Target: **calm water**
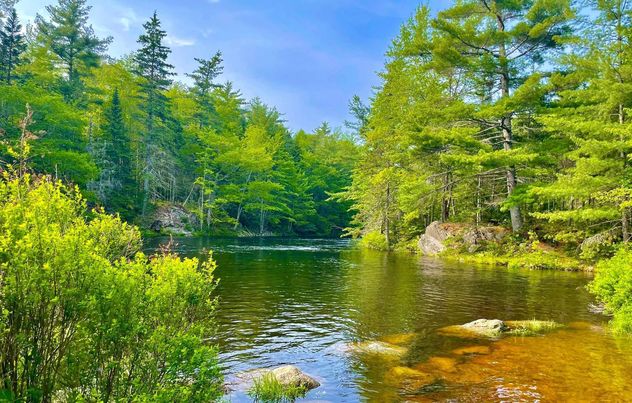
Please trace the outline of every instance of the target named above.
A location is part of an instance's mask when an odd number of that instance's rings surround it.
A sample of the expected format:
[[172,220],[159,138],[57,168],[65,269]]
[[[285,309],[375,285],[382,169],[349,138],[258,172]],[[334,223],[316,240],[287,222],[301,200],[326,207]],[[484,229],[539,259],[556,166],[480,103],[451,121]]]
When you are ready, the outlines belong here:
[[[220,308],[217,313],[219,346],[227,375],[254,368],[293,364],[320,380],[323,385],[307,394],[306,401],[354,402],[359,401],[511,400],[538,401],[632,401],[632,349],[630,340],[614,339],[602,330],[605,317],[590,313],[587,306],[593,301],[584,288],[590,279],[584,274],[541,271],[517,271],[462,265],[418,257],[356,250],[346,241],[329,240],[233,239],[177,239],[176,251],[192,257],[207,249],[213,250],[218,266]],[[463,323],[479,318],[497,318],[507,320],[540,319],[554,320],[568,327],[541,337],[512,337],[497,341],[457,338],[436,333],[440,327]],[[399,344],[406,352],[399,357],[349,353],[347,343],[381,340]],[[234,402],[249,401],[247,395],[236,393],[230,397]],[[472,347],[483,354],[463,354],[457,349]],[[149,240],[148,248],[154,248],[164,239]],[[419,373],[430,374],[432,381],[421,379]]]

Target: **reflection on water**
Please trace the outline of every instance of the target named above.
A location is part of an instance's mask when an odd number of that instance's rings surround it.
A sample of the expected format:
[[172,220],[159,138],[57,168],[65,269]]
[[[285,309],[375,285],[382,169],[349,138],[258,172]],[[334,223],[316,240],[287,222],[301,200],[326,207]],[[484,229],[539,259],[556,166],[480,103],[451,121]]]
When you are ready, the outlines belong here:
[[[234,240],[178,239],[176,249],[185,255],[195,255],[206,249],[213,250],[219,267],[216,273],[219,278],[218,342],[227,374],[258,367],[294,364],[321,381],[322,386],[308,394],[307,399],[337,402],[352,401],[531,400],[632,400],[632,350],[626,341],[618,341],[600,330],[605,318],[589,312],[587,308],[592,301],[584,286],[590,279],[583,274],[539,271],[518,271],[461,265],[418,257],[356,250],[345,241],[265,239]],[[467,322],[479,318],[553,320],[565,324],[580,323],[545,336],[503,339],[498,341],[462,339],[438,335],[436,330],[445,326]],[[405,347],[405,354],[398,356],[348,353],[348,342],[380,340]],[[249,401],[246,395],[234,394],[232,401]],[[153,239],[147,247],[154,248],[161,240]]]

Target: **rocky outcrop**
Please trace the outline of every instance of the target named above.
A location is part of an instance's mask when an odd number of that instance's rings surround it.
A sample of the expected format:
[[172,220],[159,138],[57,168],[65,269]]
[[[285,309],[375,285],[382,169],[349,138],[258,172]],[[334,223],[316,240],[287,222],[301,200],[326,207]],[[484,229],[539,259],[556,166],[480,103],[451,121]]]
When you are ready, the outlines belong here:
[[303,388],[307,391],[321,386],[317,380],[301,371],[300,369],[292,365],[286,365],[272,369],[259,368],[237,374],[233,378],[225,387],[227,390],[248,391],[254,384],[254,382],[259,380],[265,376],[270,375],[274,376],[279,383],[285,387],[298,387]]
[[153,220],[150,229],[157,232],[162,232],[175,235],[190,236],[197,223],[197,217],[180,205],[167,205],[159,206],[153,216]]
[[492,242],[500,242],[510,232],[503,227],[491,226],[478,227],[464,224],[446,223],[442,223],[435,221],[426,228],[425,232],[420,238],[418,245],[419,249],[423,254],[432,256],[440,254],[450,247],[455,248],[463,247],[470,252],[474,252],[478,250],[487,243]]

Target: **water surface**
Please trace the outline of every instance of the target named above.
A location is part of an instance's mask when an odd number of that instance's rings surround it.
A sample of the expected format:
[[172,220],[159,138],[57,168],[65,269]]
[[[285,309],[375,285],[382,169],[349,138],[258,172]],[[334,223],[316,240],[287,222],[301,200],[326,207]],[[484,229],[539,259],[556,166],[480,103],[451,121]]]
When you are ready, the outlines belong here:
[[[320,380],[322,386],[310,392],[305,400],[340,402],[371,401],[502,400],[519,401],[632,401],[632,349],[628,339],[615,339],[602,330],[605,317],[588,312],[592,299],[584,287],[591,280],[586,274],[546,271],[510,270],[450,263],[411,255],[389,254],[358,250],[342,240],[226,239],[176,239],[176,251],[191,257],[212,249],[218,264],[216,275],[220,280],[217,291],[220,301],[217,338],[225,371],[227,375],[254,368],[293,364]],[[464,323],[479,318],[555,320],[567,326],[546,336],[505,338],[501,340],[471,339],[440,335],[436,331],[445,326]],[[407,352],[399,357],[359,354],[348,351],[348,343],[379,340],[397,343]],[[232,393],[233,402],[251,401],[244,393]],[[462,354],[462,347],[481,349],[485,354]],[[152,239],[147,246],[151,249],[166,240]]]

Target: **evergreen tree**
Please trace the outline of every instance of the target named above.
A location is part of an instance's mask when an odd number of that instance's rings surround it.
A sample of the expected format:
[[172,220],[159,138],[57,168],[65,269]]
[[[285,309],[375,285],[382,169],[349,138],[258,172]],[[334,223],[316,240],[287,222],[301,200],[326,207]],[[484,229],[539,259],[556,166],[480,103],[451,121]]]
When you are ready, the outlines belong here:
[[196,115],[199,123],[200,127],[205,127],[209,125],[215,114],[212,97],[212,90],[221,87],[213,81],[223,72],[221,52],[218,51],[212,58],[207,60],[198,58],[193,59],[198,63],[197,69],[192,73],[186,75],[193,79],[194,84],[193,87],[193,93],[200,109]]
[[160,160],[156,147],[160,140],[158,132],[164,131],[165,127],[158,127],[157,120],[165,121],[168,113],[167,99],[164,92],[173,81],[169,78],[175,75],[172,65],[167,62],[171,50],[162,43],[167,33],[161,29],[161,23],[155,11],[150,20],[143,24],[145,31],[139,38],[138,42],[141,46],[134,56],[136,64],[136,72],[142,79],[141,86],[141,95],[145,113],[145,132],[143,138],[144,155],[143,178],[143,188],[142,215],[145,216],[153,185],[152,180],[156,175]]
[[535,187],[531,192],[541,204],[549,207],[543,211],[534,215],[552,224],[566,223],[565,229],[556,231],[555,240],[581,240],[596,233],[605,238],[611,237],[617,227],[617,237],[627,243],[631,237],[630,222],[630,211],[632,196],[632,172],[629,161],[632,148],[632,119],[628,119],[632,103],[632,3],[616,0],[602,0],[593,2],[596,18],[582,35],[581,45],[575,53],[566,55],[563,60],[566,70],[565,74],[556,74],[551,78],[552,85],[556,89],[557,99],[549,112],[540,118],[546,130],[567,140],[570,147],[565,155],[566,166],[552,183]]
[[57,5],[45,6],[49,16],[49,21],[38,15],[36,21],[38,29],[44,43],[59,59],[65,70],[62,92],[67,102],[75,102],[81,97],[83,89],[83,77],[89,74],[90,70],[98,65],[112,38],[100,39],[95,35],[92,26],[88,24],[88,20],[91,7],[86,4],[86,0],[59,0]]
[[19,21],[15,8],[11,8],[9,12],[6,20],[0,28],[0,71],[1,77],[7,84],[11,84],[12,79],[15,78],[15,70],[22,62],[22,55],[26,48],[25,38],[22,32],[22,26]]
[[[501,159],[506,171],[507,196],[511,199],[518,183],[516,165],[525,161],[527,156],[513,151],[516,145],[516,134],[521,129],[515,125],[532,110],[528,102],[512,102],[512,94],[523,92],[537,92],[537,80],[528,80],[537,76],[533,74],[534,67],[544,63],[546,53],[561,47],[560,39],[570,32],[567,23],[574,16],[568,0],[519,0],[515,1],[493,0],[467,0],[439,13],[433,24],[436,35],[425,47],[433,56],[438,69],[455,68],[470,72],[476,82],[471,95],[481,97],[480,111],[470,118],[476,120],[487,133],[491,133],[489,140],[500,139],[494,142],[506,153],[499,156],[495,148],[489,157],[495,161]],[[512,202],[509,207],[513,231],[521,230],[523,219],[518,203]],[[528,87],[520,89],[521,85]]]

